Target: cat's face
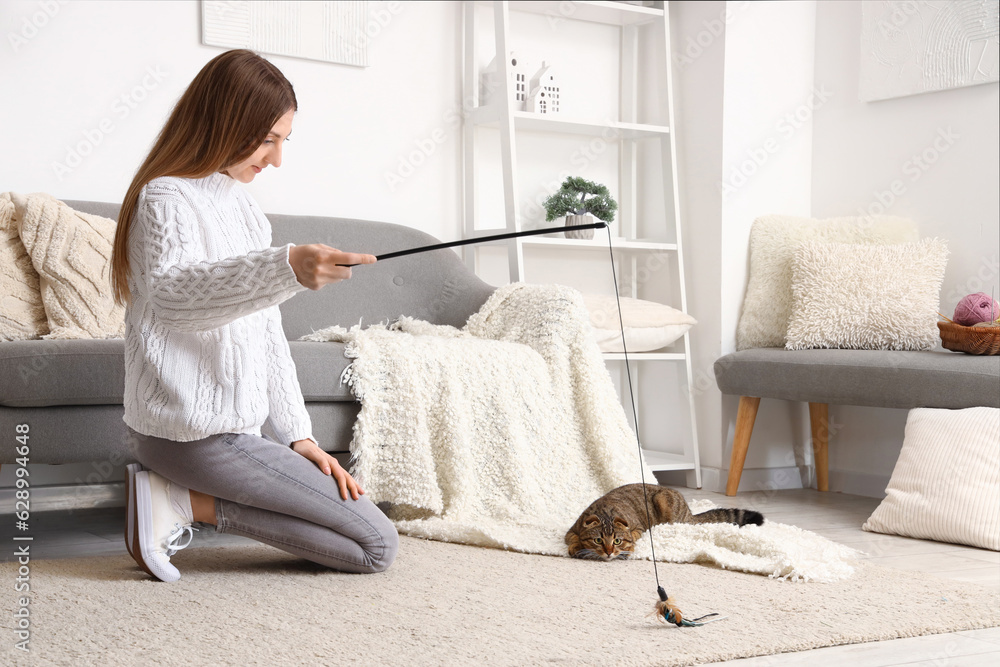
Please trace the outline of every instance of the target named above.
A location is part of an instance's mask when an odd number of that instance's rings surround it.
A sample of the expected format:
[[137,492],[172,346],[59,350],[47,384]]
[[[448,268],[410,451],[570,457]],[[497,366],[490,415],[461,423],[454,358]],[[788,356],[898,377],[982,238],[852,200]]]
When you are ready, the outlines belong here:
[[574,556],[579,558],[608,561],[618,559],[626,559],[630,557],[633,551],[635,541],[642,531],[631,531],[626,520],[616,517],[611,520],[601,520],[597,515],[585,518],[580,534],[579,548]]

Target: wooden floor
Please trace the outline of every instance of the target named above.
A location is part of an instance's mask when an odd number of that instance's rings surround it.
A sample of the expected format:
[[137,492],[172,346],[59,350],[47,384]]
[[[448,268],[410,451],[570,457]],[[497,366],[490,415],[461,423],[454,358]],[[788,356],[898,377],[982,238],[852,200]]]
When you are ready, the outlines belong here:
[[[709,499],[720,505],[752,508],[762,512],[769,520],[794,525],[866,552],[870,561],[889,567],[930,573],[939,577],[972,582],[1000,592],[1000,553],[955,545],[863,532],[860,527],[879,503],[876,499],[810,490],[793,490],[739,495],[734,498],[699,490],[682,490],[689,499]],[[869,667],[907,666],[968,667],[1000,665],[1000,628],[989,629],[873,643],[851,645],[718,663],[748,667],[806,665],[814,667],[832,666]],[[125,554],[122,529],[124,509],[96,510],[32,514],[32,559]],[[249,542],[244,538],[204,530],[196,535],[192,547]],[[9,520],[0,525],[0,540],[8,544],[13,533],[13,518],[7,514]],[[11,550],[3,550],[0,559],[11,560]]]

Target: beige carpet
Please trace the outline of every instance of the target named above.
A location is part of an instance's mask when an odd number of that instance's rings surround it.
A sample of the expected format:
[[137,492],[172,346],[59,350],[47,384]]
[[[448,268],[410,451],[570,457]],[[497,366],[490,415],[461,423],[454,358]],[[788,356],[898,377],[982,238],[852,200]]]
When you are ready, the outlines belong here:
[[[32,636],[30,660],[15,650],[9,630],[0,650],[0,665],[253,665],[260,664],[443,665],[521,665],[559,662],[575,665],[683,665],[834,645],[1000,625],[1000,595],[978,586],[862,564],[853,578],[836,584],[793,583],[699,565],[661,564],[661,581],[689,616],[716,610],[729,618],[700,628],[665,626],[646,616],[656,598],[650,561],[593,562],[501,551],[404,537],[396,564],[380,575],[345,575],[328,571],[264,545],[201,547],[174,556],[183,578],[175,584],[154,583],[127,556],[38,561],[30,563]],[[4,625],[10,628],[14,594],[9,586],[4,598]],[[0,565],[3,581],[14,582],[16,564]]]

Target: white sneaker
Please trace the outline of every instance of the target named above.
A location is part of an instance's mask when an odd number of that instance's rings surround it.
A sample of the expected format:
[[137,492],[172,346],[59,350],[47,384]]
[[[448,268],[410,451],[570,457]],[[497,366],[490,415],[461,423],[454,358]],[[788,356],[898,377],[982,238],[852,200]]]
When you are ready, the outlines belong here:
[[133,529],[135,510],[135,504],[134,500],[135,496],[135,474],[143,470],[141,464],[137,463],[127,464],[127,515],[125,527],[125,543],[129,554],[133,556]]
[[194,522],[188,489],[176,485],[154,472],[142,470],[134,474],[135,511],[133,517],[132,556],[146,572],[162,581],[171,582],[180,579],[180,573],[170,562],[170,556],[189,545],[193,538]]

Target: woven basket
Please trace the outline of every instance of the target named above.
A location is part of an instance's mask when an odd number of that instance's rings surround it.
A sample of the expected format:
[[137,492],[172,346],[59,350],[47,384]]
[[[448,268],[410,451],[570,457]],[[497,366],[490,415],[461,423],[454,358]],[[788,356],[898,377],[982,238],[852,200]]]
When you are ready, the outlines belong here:
[[943,347],[950,350],[963,352],[978,355],[1000,355],[1000,326],[980,327],[963,326],[950,322],[939,322],[936,323],[939,329]]

